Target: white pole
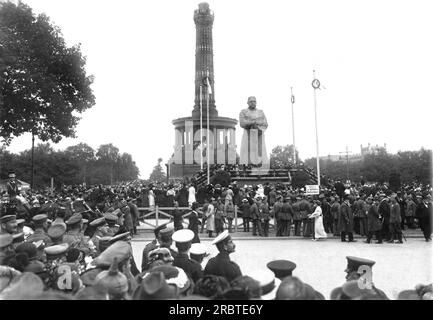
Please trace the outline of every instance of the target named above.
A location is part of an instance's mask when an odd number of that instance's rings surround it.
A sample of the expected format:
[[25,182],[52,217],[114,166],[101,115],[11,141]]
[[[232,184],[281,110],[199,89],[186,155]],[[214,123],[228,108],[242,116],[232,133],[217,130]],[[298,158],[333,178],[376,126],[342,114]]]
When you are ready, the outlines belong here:
[[320,189],[320,172],[319,153],[319,146],[318,133],[317,116],[317,112],[316,93],[316,88],[317,90],[320,86],[320,82],[315,78],[315,72],[313,69],[313,74],[314,78],[313,82],[314,94],[314,100],[315,114],[315,118],[316,138],[316,153],[317,169],[317,173],[318,185]]
[[202,118],[202,85],[200,85],[200,169],[203,170],[203,140],[202,131],[203,127]]
[[294,119],[294,99],[292,87],[291,88],[291,95],[292,113],[292,126],[293,144],[293,160],[295,166],[296,164],[296,153],[295,140],[295,136]]
[[206,138],[207,144],[207,150],[206,148],[207,156],[207,183],[209,186],[210,182],[210,140],[209,121],[209,89],[208,87],[207,96],[207,140]]

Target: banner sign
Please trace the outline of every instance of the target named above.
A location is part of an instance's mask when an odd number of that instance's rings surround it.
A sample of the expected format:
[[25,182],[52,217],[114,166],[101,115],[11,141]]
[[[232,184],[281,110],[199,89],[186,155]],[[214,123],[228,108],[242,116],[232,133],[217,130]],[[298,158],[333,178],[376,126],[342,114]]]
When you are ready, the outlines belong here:
[[307,195],[319,195],[319,185],[306,185],[305,188],[306,192],[304,193]]

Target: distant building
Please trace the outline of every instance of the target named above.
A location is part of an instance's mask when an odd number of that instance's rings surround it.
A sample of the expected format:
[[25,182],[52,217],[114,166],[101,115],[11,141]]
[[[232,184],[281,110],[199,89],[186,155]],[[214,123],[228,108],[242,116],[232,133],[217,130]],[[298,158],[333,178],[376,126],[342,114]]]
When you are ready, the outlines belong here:
[[[375,146],[371,146],[370,143],[365,147],[364,148],[361,144],[361,153],[359,154],[349,154],[348,157],[349,161],[354,162],[363,160],[365,155],[378,154],[381,152],[386,152],[386,143],[382,146],[377,145]],[[329,155],[320,157],[321,160],[328,161],[339,162],[343,162],[347,161],[347,157],[346,154],[342,153],[338,155]]]
[[376,143],[376,146],[371,146],[369,142],[367,147],[363,147],[363,145],[359,146],[361,147],[361,156],[369,155],[374,154],[378,154],[382,152],[385,152],[386,154],[386,144],[385,142],[384,146],[378,146]]

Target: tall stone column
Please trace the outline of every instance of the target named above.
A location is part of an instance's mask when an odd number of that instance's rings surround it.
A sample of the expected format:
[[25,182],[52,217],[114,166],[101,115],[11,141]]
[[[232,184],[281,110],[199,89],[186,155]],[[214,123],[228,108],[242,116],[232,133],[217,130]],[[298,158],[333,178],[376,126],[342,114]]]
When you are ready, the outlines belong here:
[[212,93],[209,97],[209,118],[217,117],[218,115],[215,104],[214,76],[213,53],[213,47],[212,30],[214,18],[214,14],[209,8],[209,3],[200,3],[199,8],[194,11],[194,20],[196,27],[196,52],[195,56],[196,60],[195,71],[195,104],[192,113],[193,118],[200,118],[200,84],[203,88],[202,93],[202,110],[203,118],[206,119],[207,109],[207,94],[206,77],[209,73],[209,81],[212,89]]

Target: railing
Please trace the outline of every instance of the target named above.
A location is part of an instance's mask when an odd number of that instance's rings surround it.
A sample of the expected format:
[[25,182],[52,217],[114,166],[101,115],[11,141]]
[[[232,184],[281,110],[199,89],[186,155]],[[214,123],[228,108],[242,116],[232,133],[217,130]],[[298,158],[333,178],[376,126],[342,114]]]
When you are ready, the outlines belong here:
[[[159,227],[159,221],[161,216],[171,219],[174,217],[170,213],[164,212],[168,210],[173,210],[178,209],[176,210],[189,211],[182,215],[183,218],[193,210],[189,207],[161,207],[157,206],[151,207],[138,207],[139,212],[148,212],[139,215],[139,220],[153,228]],[[239,227],[243,226],[243,223],[238,224],[238,208],[235,204],[234,209],[234,231],[237,232]],[[196,210],[201,215],[201,219],[199,216],[200,223],[203,224],[203,218],[204,214],[202,206]],[[151,216],[154,214],[155,216],[155,224],[145,221],[146,218]],[[274,227],[274,224],[270,222],[269,225]]]

